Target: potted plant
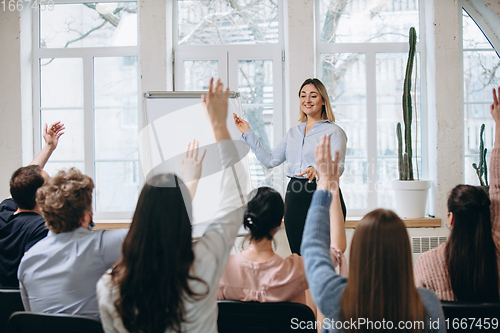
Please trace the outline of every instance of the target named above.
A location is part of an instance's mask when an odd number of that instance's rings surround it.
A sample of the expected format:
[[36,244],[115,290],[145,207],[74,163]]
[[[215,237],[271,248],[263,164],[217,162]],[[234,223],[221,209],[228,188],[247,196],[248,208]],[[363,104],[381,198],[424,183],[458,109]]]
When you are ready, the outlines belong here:
[[413,113],[411,95],[411,81],[416,45],[416,32],[414,27],[411,27],[409,33],[409,51],[404,82],[402,102],[403,110],[404,132],[404,153],[403,150],[403,144],[402,127],[399,121],[396,128],[398,144],[398,158],[399,180],[392,181],[392,186],[395,192],[396,204],[396,210],[401,218],[424,218],[428,192],[431,184],[430,180],[420,180],[417,166],[416,179],[414,179],[412,139],[412,135],[411,130]]
[[[483,123],[480,130],[480,136],[479,159],[479,165],[473,162],[472,166],[476,171],[480,183],[480,187],[484,190],[489,194],[488,172],[488,168],[486,159],[487,149],[484,145],[484,138],[485,124]],[[484,175],[484,180],[482,179]]]

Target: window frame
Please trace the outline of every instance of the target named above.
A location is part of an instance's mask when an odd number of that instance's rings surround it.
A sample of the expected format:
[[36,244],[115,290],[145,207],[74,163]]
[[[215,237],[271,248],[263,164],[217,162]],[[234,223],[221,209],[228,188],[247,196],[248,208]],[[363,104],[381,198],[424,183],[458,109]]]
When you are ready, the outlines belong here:
[[[138,103],[137,107],[138,131],[142,128],[141,106],[142,107],[140,55],[140,0],[129,2],[137,2],[137,46],[90,47],[74,48],[39,48],[40,34],[40,10],[37,10],[33,16],[32,65],[33,99],[33,131],[34,151],[35,155],[40,152],[43,142],[41,130],[41,111],[45,108],[41,108],[41,92],[40,59],[45,58],[83,58],[83,106],[84,162],[85,173],[95,181],[95,164],[96,160],[94,154],[95,141],[94,118],[94,57],[116,57],[133,56],[137,57],[137,81]],[[129,211],[96,211],[96,188],[94,188],[92,205],[94,220],[119,220],[132,218],[135,208]],[[144,182],[139,158],[138,157],[139,177],[139,193]],[[54,0],[54,4],[69,4],[64,0]],[[70,4],[79,4],[93,1],[80,1]],[[96,2],[115,2],[106,0]],[[73,161],[60,161],[64,163]],[[52,110],[58,108],[47,108]]]
[[[379,207],[377,195],[378,169],[377,142],[377,115],[376,60],[377,53],[408,53],[408,42],[380,43],[324,43],[320,41],[320,33],[321,29],[320,22],[320,0],[315,0],[315,7],[316,51],[316,74],[321,73],[321,55],[325,53],[364,53],[366,65],[366,86],[367,140],[368,190],[368,200],[366,209],[348,209],[348,216],[362,216],[370,211]],[[420,170],[420,178],[424,179],[429,176],[428,145],[428,130],[426,125],[428,120],[427,103],[426,55],[425,1],[419,0],[419,36],[416,46],[416,53],[420,53],[420,111],[421,145],[422,153],[420,157],[422,162],[422,170]],[[431,205],[427,205],[427,213]],[[346,161],[350,158],[346,155]],[[349,146],[349,137],[347,143]]]
[[[231,91],[238,91],[238,60],[273,60],[273,147],[285,136],[285,95],[284,90],[285,86],[284,77],[284,44],[285,28],[284,11],[285,1],[278,0],[279,25],[278,34],[278,43],[270,44],[239,44],[195,45],[178,45],[178,38],[179,16],[177,15],[178,7],[177,0],[173,0],[166,17],[171,18],[172,25],[171,30],[167,29],[171,33],[168,53],[172,54],[172,73],[173,91],[184,91],[183,60],[218,60],[219,76],[224,85],[229,87]],[[284,196],[286,191],[286,179],[284,165],[274,168],[274,188]]]

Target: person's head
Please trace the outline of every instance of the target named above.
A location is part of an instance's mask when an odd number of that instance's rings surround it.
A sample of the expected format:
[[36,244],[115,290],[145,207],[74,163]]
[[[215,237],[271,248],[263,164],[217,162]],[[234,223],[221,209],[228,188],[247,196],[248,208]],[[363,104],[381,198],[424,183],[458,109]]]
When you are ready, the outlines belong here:
[[29,165],[29,166],[18,168],[13,174],[10,180],[10,192],[12,197],[18,208],[25,210],[31,210],[35,209],[36,203],[36,194],[38,189],[43,185],[45,180],[48,176],[39,165]]
[[140,194],[129,232],[124,241],[122,249],[123,256],[121,260],[113,269],[111,275],[114,283],[120,291],[120,298],[114,303],[126,329],[131,332],[163,332],[168,328],[178,331],[184,319],[184,296],[195,298],[201,295],[191,290],[188,284],[190,279],[204,282],[188,273],[194,260],[191,230],[191,202],[187,189],[181,180],[172,174],[162,174],[153,177],[144,186]]
[[258,242],[264,239],[272,240],[274,235],[281,224],[285,209],[283,200],[280,194],[270,187],[261,187],[252,191],[248,197],[252,199],[248,203],[244,218],[244,225],[245,229],[249,230],[249,240],[252,242]]
[[50,178],[37,192],[36,200],[46,220],[46,224],[49,229],[55,233],[69,232],[74,230],[88,222],[92,215],[92,192],[94,188],[93,180],[88,176],[83,174],[75,168],[67,170],[62,170],[57,173],[55,177]]
[[351,244],[348,282],[343,298],[343,314],[345,319],[356,318],[368,318],[373,321],[383,319],[396,321],[401,320],[423,320],[425,313],[424,307],[414,283],[410,243],[404,222],[392,211],[383,209],[377,209],[367,214],[357,225]]
[[452,228],[446,248],[446,261],[453,293],[458,301],[484,302],[488,301],[499,302],[498,280],[499,276],[498,272],[495,246],[492,235],[490,209],[491,202],[486,192],[479,187],[467,185],[459,185],[452,189],[447,202],[448,214],[446,223]]
[[330,121],[335,123],[335,119],[326,88],[320,80],[316,78],[309,78],[304,81],[301,86],[298,93],[300,104],[298,119],[299,122],[306,122],[307,120],[308,114],[312,113],[321,112],[321,119]]

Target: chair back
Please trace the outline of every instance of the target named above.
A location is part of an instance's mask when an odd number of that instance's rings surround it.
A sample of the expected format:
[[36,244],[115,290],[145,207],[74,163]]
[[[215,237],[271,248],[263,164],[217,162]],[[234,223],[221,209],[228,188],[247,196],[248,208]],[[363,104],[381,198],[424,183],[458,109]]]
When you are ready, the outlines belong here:
[[483,331],[500,331],[500,303],[473,303],[459,302],[441,301],[446,323],[445,324],[448,332]]
[[219,312],[218,319],[218,329],[219,333],[237,332],[242,333],[259,332],[257,333],[278,332],[317,332],[315,328],[309,329],[304,329],[309,322],[313,325],[316,320],[314,313],[309,307],[303,304],[287,302],[270,303],[247,302],[227,300],[219,300],[218,305]]
[[33,313],[29,312],[15,312],[10,318],[8,324],[8,332],[11,333],[104,333],[100,320],[93,318],[75,315],[59,314]]
[[14,312],[19,311],[24,311],[24,309],[19,289],[0,289],[0,332],[6,332],[7,328],[7,324],[10,317]]

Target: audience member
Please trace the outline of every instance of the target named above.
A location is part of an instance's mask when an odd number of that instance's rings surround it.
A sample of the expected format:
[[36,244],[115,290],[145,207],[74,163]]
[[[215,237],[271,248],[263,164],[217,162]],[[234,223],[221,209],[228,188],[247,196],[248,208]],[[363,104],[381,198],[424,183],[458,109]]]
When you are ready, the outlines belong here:
[[500,244],[500,121],[500,87],[498,87],[499,97],[493,89],[494,102],[491,106],[491,113],[496,124],[495,133],[495,142],[490,161],[490,182],[489,197],[483,189],[473,186],[459,185],[454,188],[449,196],[447,205],[448,211],[446,223],[451,230],[448,241],[434,249],[421,255],[415,264],[415,280],[417,287],[423,287],[434,291],[440,299],[448,301],[475,302],[499,302],[499,298]]
[[[296,302],[308,305],[315,311],[315,307],[310,297],[302,257],[296,254],[283,258],[273,251],[273,238],[280,227],[283,217],[285,207],[281,195],[270,187],[261,187],[251,192],[246,212],[243,219],[244,226],[248,231],[249,244],[244,250],[230,256],[224,272],[219,283],[217,294],[217,299],[228,299],[246,301],[269,302]],[[334,262],[340,264],[343,258],[344,264],[340,266],[340,270],[345,274],[346,269],[344,253],[346,246],[346,236],[343,222],[339,229],[332,225],[331,244],[331,255]],[[339,231],[338,235],[333,232]]]
[[[334,201],[338,201],[336,192],[327,191],[329,184],[338,184],[337,158],[332,162],[328,138],[323,138],[316,150],[317,165],[323,170],[317,190],[314,194],[306,222],[301,250],[303,254],[307,277],[314,302],[325,318],[323,327],[330,331],[344,330],[349,331],[362,331],[389,330],[393,329],[411,332],[423,331],[434,332],[445,332],[444,317],[439,300],[433,292],[425,289],[417,289],[414,284],[412,266],[411,251],[407,232],[404,224],[398,216],[391,211],[380,209],[370,212],[358,224],[353,237],[351,246],[348,279],[337,274],[330,259],[328,230],[329,208],[333,196]],[[335,219],[342,219],[334,225],[343,223],[342,214],[338,213]],[[429,325],[439,320],[439,328]],[[411,321],[411,327],[404,327]],[[336,208],[340,213],[340,205]]]
[[17,272],[22,256],[35,244],[46,236],[48,231],[45,225],[45,220],[41,215],[40,208],[35,199],[37,190],[43,185],[48,174],[42,169],[57,146],[59,138],[63,133],[64,125],[60,122],[56,122],[48,128],[46,123],[43,130],[44,146],[40,152],[28,166],[17,169],[13,174],[10,180],[10,189],[11,197],[0,203],[0,250],[0,288],[10,288],[15,289],[19,288],[19,282],[17,278]]
[[246,176],[238,163],[238,155],[229,135],[226,125],[229,91],[224,92],[219,79],[213,88],[213,78],[209,86],[208,97],[204,98],[219,150],[223,171],[221,207],[217,216],[200,239],[193,243],[191,232],[191,202],[185,188],[194,196],[197,180],[201,174],[202,157],[198,159],[197,143],[194,150],[189,148],[183,163],[183,173],[186,185],[173,174],[158,175],[149,180],[141,192],[129,232],[123,244],[123,257],[114,268],[99,280],[97,287],[102,322],[105,332],[217,332],[217,316],[216,289],[242,220],[245,208],[243,199],[234,181],[237,173],[240,186],[246,184]]
[[47,237],[36,244],[25,254],[19,267],[18,275],[23,303],[26,311],[49,313],[62,313],[98,317],[99,312],[96,294],[96,283],[103,273],[121,257],[120,249],[127,230],[101,230],[93,232],[92,193],[94,186],[93,180],[73,167],[68,171],[59,171],[55,177],[51,178],[38,190],[36,200],[41,209],[49,230]]

